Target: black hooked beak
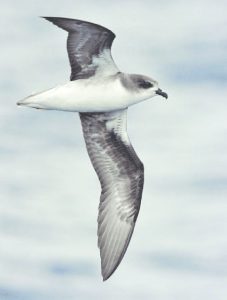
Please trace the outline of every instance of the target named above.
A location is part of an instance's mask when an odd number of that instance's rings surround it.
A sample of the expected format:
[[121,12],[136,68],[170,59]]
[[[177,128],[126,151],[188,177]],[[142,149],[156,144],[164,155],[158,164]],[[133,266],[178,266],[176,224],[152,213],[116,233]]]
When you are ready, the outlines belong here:
[[160,95],[166,98],[167,100],[168,96],[167,93],[163,92],[160,88],[156,91],[156,94]]

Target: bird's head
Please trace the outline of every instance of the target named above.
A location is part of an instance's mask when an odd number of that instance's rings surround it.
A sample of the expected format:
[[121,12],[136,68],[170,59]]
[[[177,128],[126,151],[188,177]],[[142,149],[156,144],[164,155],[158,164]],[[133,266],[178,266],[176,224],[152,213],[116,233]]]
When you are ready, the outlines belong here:
[[167,93],[163,92],[158,86],[158,82],[151,78],[147,76],[139,75],[134,75],[132,79],[137,88],[138,92],[142,94],[146,99],[157,95],[160,95],[166,98],[167,100],[168,96]]
[[151,78],[147,76],[134,74],[127,74],[123,73],[125,74],[121,74],[121,81],[124,86],[129,90],[134,93],[135,93],[139,94],[142,99],[144,100],[152,97],[157,95],[161,95],[167,99],[168,97],[169,96],[158,87],[158,82]]

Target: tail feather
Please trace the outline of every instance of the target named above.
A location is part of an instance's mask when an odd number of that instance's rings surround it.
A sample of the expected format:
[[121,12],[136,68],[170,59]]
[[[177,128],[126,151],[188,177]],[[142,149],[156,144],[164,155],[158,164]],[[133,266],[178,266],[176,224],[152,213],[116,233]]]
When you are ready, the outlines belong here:
[[41,110],[45,110],[41,104],[35,103],[32,101],[32,98],[41,94],[52,89],[54,88],[51,88],[51,89],[47,89],[40,91],[34,92],[30,95],[16,102],[17,106],[25,107],[29,107],[34,108]]

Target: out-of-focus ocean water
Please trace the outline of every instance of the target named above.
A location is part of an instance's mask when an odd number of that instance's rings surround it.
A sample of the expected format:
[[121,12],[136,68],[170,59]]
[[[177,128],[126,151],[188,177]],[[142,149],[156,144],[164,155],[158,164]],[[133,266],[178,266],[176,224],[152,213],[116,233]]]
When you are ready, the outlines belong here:
[[[0,300],[18,300],[118,299],[187,300],[227,300],[227,190],[227,167],[227,100],[227,32],[226,3],[222,1],[153,1],[102,1],[55,0],[46,1],[10,0],[1,2],[1,26],[0,137]],[[96,232],[100,185],[86,152],[78,115],[74,113],[40,111],[18,108],[14,102],[35,91],[53,87],[69,80],[70,71],[66,49],[66,32],[37,16],[53,16],[75,18],[100,24],[112,30],[117,36],[113,44],[112,53],[115,63],[122,72],[148,75],[159,81],[160,88],[169,94],[169,98],[156,97],[129,108],[128,115],[128,131],[132,143],[145,168],[145,183],[141,208],[134,234],[127,252],[119,268],[107,282],[102,282]]]

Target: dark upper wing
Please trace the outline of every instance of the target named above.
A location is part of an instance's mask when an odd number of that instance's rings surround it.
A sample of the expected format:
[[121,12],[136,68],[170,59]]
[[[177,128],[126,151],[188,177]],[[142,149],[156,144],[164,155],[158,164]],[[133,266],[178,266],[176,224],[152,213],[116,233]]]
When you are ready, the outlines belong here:
[[106,28],[99,25],[79,20],[65,18],[51,17],[43,17],[64,30],[68,31],[67,47],[69,59],[71,67],[71,75],[70,80],[82,79],[86,79],[92,76],[99,75],[111,75],[116,73],[119,71],[114,63],[112,59],[111,52],[111,46],[113,41],[115,37],[115,34]]
[[103,280],[109,279],[120,263],[126,251],[132,235],[137,217],[139,212],[142,194],[144,178],[143,164],[141,163],[129,141],[127,134],[126,125],[127,109],[104,113],[80,113],[80,116],[87,149],[89,156],[100,181],[102,189],[100,200],[98,222],[98,243],[100,250]]

